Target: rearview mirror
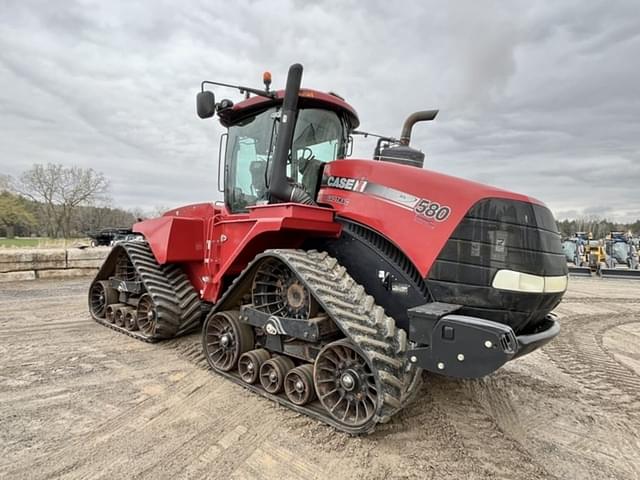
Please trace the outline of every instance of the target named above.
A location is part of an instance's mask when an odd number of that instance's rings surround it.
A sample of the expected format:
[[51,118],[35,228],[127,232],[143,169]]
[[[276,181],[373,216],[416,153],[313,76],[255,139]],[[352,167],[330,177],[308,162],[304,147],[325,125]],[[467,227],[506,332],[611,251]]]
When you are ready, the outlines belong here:
[[197,113],[200,118],[203,119],[212,117],[215,113],[216,106],[215,101],[215,97],[212,91],[202,91],[197,94],[196,102],[197,104]]

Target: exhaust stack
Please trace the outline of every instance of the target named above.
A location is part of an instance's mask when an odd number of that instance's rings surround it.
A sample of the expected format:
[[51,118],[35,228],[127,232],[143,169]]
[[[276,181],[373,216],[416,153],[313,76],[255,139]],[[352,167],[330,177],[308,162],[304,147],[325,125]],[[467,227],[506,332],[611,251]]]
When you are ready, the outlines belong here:
[[401,134],[400,140],[400,144],[407,146],[409,145],[413,126],[418,122],[434,120],[440,110],[426,110],[424,111],[419,111],[411,114],[404,122]]
[[277,137],[269,185],[269,192],[271,196],[281,201],[314,205],[315,203],[304,189],[290,184],[286,177],[286,169],[289,152],[291,148],[297,118],[299,93],[303,69],[301,64],[293,64],[289,68],[280,119],[280,124]]

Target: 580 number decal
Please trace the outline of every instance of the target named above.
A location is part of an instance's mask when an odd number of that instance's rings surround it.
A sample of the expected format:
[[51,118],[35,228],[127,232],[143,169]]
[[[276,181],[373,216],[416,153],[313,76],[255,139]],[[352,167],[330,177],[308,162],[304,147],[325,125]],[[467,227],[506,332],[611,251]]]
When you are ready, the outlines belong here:
[[441,205],[436,202],[432,202],[429,200],[424,199],[420,199],[414,208],[415,213],[423,216],[429,219],[434,219],[439,222],[446,220],[449,216],[451,212],[451,207]]

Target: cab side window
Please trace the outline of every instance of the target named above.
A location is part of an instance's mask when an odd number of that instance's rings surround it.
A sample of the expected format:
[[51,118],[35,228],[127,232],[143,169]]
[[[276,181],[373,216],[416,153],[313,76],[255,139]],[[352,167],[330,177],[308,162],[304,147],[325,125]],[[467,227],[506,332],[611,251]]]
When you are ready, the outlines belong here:
[[270,154],[272,134],[274,122],[273,114],[275,111],[275,107],[245,119],[229,128],[228,147],[225,160],[226,176],[225,200],[228,207],[232,212],[244,212],[249,207],[266,200],[266,175],[267,159]]

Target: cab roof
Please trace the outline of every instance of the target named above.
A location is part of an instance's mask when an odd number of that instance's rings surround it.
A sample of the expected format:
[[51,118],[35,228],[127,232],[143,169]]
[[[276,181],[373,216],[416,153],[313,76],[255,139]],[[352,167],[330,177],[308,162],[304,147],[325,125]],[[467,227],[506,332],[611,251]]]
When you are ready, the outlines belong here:
[[[347,117],[351,129],[356,129],[359,125],[359,118],[354,108],[335,94],[322,92],[310,89],[300,89],[298,104],[299,108],[319,108],[332,110]],[[233,125],[240,119],[269,107],[282,104],[284,96],[284,90],[277,90],[273,98],[269,98],[260,96],[253,96],[236,104],[232,107],[218,112],[221,124],[226,127]]]

